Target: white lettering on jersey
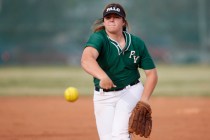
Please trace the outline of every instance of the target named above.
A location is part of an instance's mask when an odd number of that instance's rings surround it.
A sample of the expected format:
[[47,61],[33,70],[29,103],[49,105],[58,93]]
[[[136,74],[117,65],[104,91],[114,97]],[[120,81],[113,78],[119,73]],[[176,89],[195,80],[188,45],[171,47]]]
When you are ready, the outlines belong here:
[[131,51],[130,54],[129,58],[131,58],[131,56],[135,54],[135,51]]
[[135,63],[136,63],[139,57],[140,56],[135,56],[135,51],[131,51],[130,54],[129,58],[132,58],[133,56],[134,62]]
[[121,12],[120,11],[120,9],[115,7],[109,7],[111,8],[107,8],[106,12],[113,11]]

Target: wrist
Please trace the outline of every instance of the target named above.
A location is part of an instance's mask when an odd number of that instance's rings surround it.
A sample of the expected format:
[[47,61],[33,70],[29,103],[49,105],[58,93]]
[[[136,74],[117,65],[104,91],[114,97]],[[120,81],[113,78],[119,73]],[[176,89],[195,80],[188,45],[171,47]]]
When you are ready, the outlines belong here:
[[149,103],[149,97],[146,97],[142,96],[140,100],[141,101],[147,103]]
[[109,78],[108,75],[104,74],[102,74],[98,76],[98,79],[101,80]]

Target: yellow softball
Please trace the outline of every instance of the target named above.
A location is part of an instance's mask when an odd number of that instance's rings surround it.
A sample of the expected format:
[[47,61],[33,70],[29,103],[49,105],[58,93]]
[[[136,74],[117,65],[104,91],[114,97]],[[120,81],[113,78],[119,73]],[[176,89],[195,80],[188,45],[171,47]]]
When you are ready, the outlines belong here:
[[77,100],[79,95],[78,90],[76,88],[72,87],[69,87],[65,90],[64,95],[65,99],[70,102],[73,102]]

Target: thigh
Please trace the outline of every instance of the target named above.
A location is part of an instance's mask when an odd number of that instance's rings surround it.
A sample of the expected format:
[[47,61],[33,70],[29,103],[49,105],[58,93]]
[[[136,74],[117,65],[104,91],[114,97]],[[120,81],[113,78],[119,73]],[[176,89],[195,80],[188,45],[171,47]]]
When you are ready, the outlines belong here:
[[114,119],[113,124],[113,136],[117,139],[121,139],[130,140],[128,132],[128,124],[129,118],[133,109],[138,101],[140,100],[143,90],[143,85],[140,83],[138,83],[138,84],[128,88],[123,91],[124,92],[122,96],[118,102],[117,102],[116,106]]
[[96,120],[96,124],[98,132],[100,139],[101,140],[111,140],[112,128],[113,120],[114,116],[115,108],[116,101],[115,96],[112,95],[112,93],[102,94],[98,93],[100,92],[95,91],[94,94],[94,111]]

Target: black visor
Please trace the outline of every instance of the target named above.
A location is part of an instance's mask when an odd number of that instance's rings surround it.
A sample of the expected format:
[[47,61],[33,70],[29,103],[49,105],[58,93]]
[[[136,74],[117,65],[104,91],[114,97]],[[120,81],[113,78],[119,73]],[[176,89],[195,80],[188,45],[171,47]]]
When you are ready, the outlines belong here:
[[103,17],[107,16],[109,14],[116,14],[124,18],[126,17],[124,10],[119,7],[115,6],[111,6],[107,8],[106,8],[103,13]]

